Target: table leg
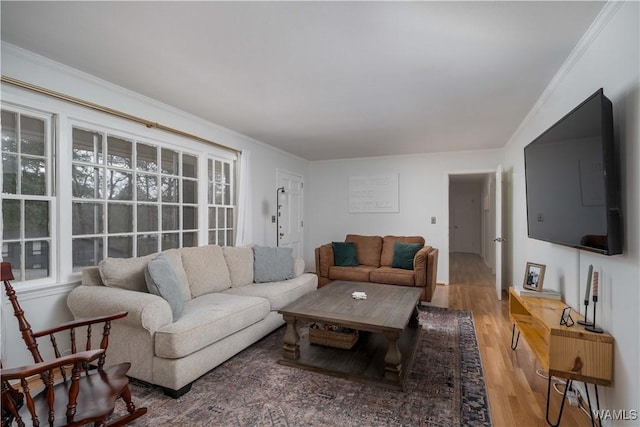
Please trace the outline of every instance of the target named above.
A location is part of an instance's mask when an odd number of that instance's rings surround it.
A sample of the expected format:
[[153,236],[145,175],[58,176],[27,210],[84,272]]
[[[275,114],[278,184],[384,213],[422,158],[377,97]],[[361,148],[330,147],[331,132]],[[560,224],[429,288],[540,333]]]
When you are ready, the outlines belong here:
[[563,394],[560,408],[556,423],[552,423],[549,419],[550,413],[551,386],[552,380],[552,375],[547,372],[548,376],[547,398],[546,405],[546,420],[550,427],[558,427],[562,416],[567,394],[568,390],[571,388],[572,380],[568,379],[565,386],[564,394]]
[[596,410],[593,409],[592,406],[588,389],[588,385],[585,381],[584,384],[589,408],[589,412],[591,416],[591,423],[592,427],[602,426],[602,421],[600,417],[600,410],[597,384],[594,384],[596,399]]
[[293,316],[283,316],[287,324],[286,331],[284,336],[283,353],[283,358],[290,360],[298,360],[300,356],[298,343],[299,337],[296,327],[296,318]]
[[512,327],[511,345],[511,349],[514,350],[517,348],[518,343],[520,335],[520,331],[518,328],[517,336],[514,344],[514,339],[516,327],[515,322]]
[[385,357],[385,379],[400,384],[400,380],[402,371],[401,357],[402,358],[398,345],[398,340],[400,336],[400,332],[387,332],[384,334],[388,341],[388,348]]
[[417,305],[414,309],[412,316],[410,318],[409,323],[409,327],[415,328],[419,327],[418,312],[418,310]]

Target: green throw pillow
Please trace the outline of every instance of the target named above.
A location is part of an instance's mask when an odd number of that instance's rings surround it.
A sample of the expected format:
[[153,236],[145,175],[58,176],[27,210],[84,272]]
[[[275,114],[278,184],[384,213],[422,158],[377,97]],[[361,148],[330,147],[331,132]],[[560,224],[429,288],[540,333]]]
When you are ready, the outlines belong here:
[[358,266],[359,263],[354,242],[332,242],[333,249],[334,253],[334,264],[337,266]]
[[394,251],[392,263],[392,267],[410,270],[413,270],[414,267],[413,262],[415,254],[424,246],[420,244],[406,243],[396,241],[394,244]]

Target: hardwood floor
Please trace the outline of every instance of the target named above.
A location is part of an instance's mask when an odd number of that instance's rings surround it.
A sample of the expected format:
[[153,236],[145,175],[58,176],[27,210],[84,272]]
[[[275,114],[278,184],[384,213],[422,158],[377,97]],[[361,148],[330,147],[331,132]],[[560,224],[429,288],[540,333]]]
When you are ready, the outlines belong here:
[[[508,293],[503,291],[502,301],[497,301],[495,289],[495,278],[478,255],[453,253],[450,256],[450,286],[438,285],[432,301],[431,305],[470,311],[473,313],[477,337],[482,360],[493,424],[497,427],[510,426],[527,427],[544,426],[548,425],[545,419],[547,380],[536,373],[540,366],[525,340],[520,338],[517,350],[512,351],[510,347],[512,326],[508,315]],[[578,408],[572,407],[566,401],[560,427],[591,425],[588,415]],[[562,396],[552,389],[550,416],[552,421],[556,421]]]

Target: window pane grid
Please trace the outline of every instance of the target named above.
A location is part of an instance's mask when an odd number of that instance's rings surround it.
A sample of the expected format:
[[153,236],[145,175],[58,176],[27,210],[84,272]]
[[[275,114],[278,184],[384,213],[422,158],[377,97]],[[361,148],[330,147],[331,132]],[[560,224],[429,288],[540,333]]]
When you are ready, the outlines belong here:
[[51,261],[49,251],[52,241],[49,226],[51,222],[50,201],[38,201],[36,206],[29,207],[31,200],[13,200],[5,198],[2,203],[3,207],[3,225],[2,260],[11,263],[14,275],[17,281],[37,279],[49,277],[51,273],[50,269]]
[[[20,114],[2,110],[2,143],[3,185],[2,192],[10,194],[39,195],[48,195],[49,174],[48,155],[46,151],[49,141],[47,129],[48,125],[44,119],[31,118]],[[38,132],[31,132],[24,130],[21,121],[30,121],[32,127],[38,128]]]
[[3,179],[2,192],[2,260],[11,263],[14,276],[17,282],[48,278],[53,275],[50,249],[53,243],[53,237],[51,227],[55,199],[51,193],[51,178],[53,174],[49,149],[51,145],[51,116],[39,117],[3,108],[1,112],[1,125],[2,131],[0,148],[2,160]]
[[207,199],[208,209],[208,243],[223,246],[234,246],[234,209],[235,209],[233,197],[233,172],[234,162],[222,159],[212,158],[208,160],[207,183],[208,195]]
[[[197,156],[97,130],[90,130],[73,127],[73,208],[77,211],[84,210],[88,213],[80,219],[74,215],[73,234],[74,253],[73,270],[78,271],[84,266],[95,265],[105,257],[126,257],[146,255],[170,248],[197,245],[198,222],[197,179]],[[86,247],[90,256],[82,256],[81,252]]]
[[[60,207],[54,193],[55,184],[53,126],[52,116],[17,106],[3,105],[0,147],[3,177],[2,200],[3,239],[1,245],[3,258],[13,264],[17,281],[54,277],[58,266],[62,272],[79,271],[86,266],[93,266],[108,256],[140,256],[166,249],[206,244],[206,230],[213,243],[233,245],[235,160],[216,158],[207,159],[211,166],[200,161],[201,156],[161,142],[143,141],[123,131],[72,121],[70,141],[61,141],[61,154],[70,164],[71,186],[64,185],[61,190],[69,199],[68,205]],[[57,215],[71,216],[69,240],[63,241],[62,251],[71,250],[73,257],[53,255],[58,244],[53,221]],[[199,191],[199,185],[207,185],[207,195]],[[209,208],[215,208],[212,218],[207,217]],[[198,241],[201,235],[205,241]]]

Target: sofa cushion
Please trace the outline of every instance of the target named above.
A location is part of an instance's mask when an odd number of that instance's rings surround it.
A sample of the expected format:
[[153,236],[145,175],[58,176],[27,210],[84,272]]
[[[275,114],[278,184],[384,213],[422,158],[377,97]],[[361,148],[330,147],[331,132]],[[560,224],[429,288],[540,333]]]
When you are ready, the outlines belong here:
[[288,247],[273,247],[253,246],[254,256],[254,281],[257,283],[271,282],[285,280],[292,278],[294,273],[293,249]]
[[394,245],[396,241],[407,243],[418,243],[424,246],[425,242],[424,238],[420,236],[386,236],[383,238],[382,251],[380,261],[380,266],[386,266],[390,267],[393,261]]
[[253,283],[254,279],[254,273],[253,269],[254,259],[252,247],[230,247],[226,246],[222,248],[226,263],[229,270],[231,282],[231,287],[235,287],[244,286]]
[[233,287],[224,291],[225,294],[242,295],[247,296],[264,297],[270,301],[271,311],[280,310],[304,295],[316,289],[317,283],[312,274],[306,274],[289,280],[266,283],[256,283],[240,287]]
[[347,267],[333,266],[329,267],[329,279],[334,280],[359,281],[360,282],[369,282],[370,273],[376,269],[375,267],[367,266],[360,265],[355,267]]
[[371,272],[370,277],[370,281],[376,283],[410,286],[415,286],[415,272],[412,270],[388,267],[381,267]]
[[217,292],[200,296],[184,303],[183,315],[175,322],[159,329],[155,335],[155,355],[164,358],[181,358],[197,351],[257,322],[266,317],[270,309],[269,301],[264,298],[245,296],[239,296]]
[[356,246],[354,242],[332,242],[332,244],[334,255],[334,265],[339,266],[355,266],[359,265],[359,263],[356,251]]
[[188,279],[192,297],[195,298],[208,293],[221,291],[231,286],[231,281],[228,268],[221,247],[214,245],[207,245],[209,246],[181,248],[181,252],[183,265]]
[[168,302],[172,312],[174,322],[179,318],[183,310],[184,299],[181,293],[179,281],[173,269],[164,254],[160,254],[148,263],[145,269],[145,278],[148,290],[152,294],[160,296]]
[[382,238],[379,236],[366,236],[350,234],[345,237],[345,242],[354,242],[356,246],[356,252],[360,265],[379,267],[380,265],[380,259],[382,247]]
[[394,251],[392,263],[392,268],[399,268],[409,270],[413,270],[414,266],[414,258],[416,253],[424,246],[418,243],[407,243],[396,241],[394,244]]
[[191,293],[187,276],[183,266],[182,257],[180,251],[177,249],[169,249],[162,252],[166,259],[173,269],[178,281],[179,285],[180,292],[184,301],[187,301],[191,299]]
[[145,279],[144,271],[148,262],[157,256],[157,254],[153,254],[135,258],[107,258],[99,262],[100,275],[105,286],[119,288],[141,292],[148,292]]

